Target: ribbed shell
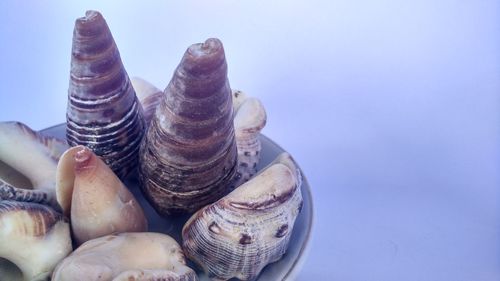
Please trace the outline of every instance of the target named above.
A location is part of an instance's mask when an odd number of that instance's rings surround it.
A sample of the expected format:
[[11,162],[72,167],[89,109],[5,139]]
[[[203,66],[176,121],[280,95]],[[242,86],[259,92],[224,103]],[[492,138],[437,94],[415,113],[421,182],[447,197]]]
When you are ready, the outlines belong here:
[[[14,264],[20,269],[22,276],[19,280],[47,280],[53,270],[58,262],[72,251],[69,224],[65,222],[62,216],[51,208],[40,204],[5,200],[0,202],[0,257],[8,260]],[[0,276],[0,280],[8,280],[15,281],[19,276],[9,276],[9,272],[13,272],[6,268],[1,268],[8,265],[4,263],[0,263],[0,271],[8,276]]]
[[139,172],[143,191],[150,202],[160,214],[165,215],[172,213],[196,211],[201,207],[218,199],[229,191],[236,175],[237,153],[234,131],[231,91],[227,77],[227,66],[222,43],[216,39],[209,39],[204,43],[189,46],[166,89],[141,145]]
[[121,61],[119,53],[110,31],[104,19],[100,13],[95,11],[87,11],[86,16],[76,20],[73,36],[73,43],[71,61],[71,71],[68,97],[67,120],[67,140],[71,146],[84,145],[90,148],[105,161],[118,176],[124,177],[137,165],[139,145],[144,133],[145,125],[142,110],[128,76]]
[[210,277],[219,280],[227,280],[234,277],[244,280],[254,280],[265,266],[280,259],[287,249],[296,218],[302,206],[302,198],[300,188],[300,174],[289,154],[282,154],[267,168],[253,178],[213,204],[206,206],[191,217],[185,225],[182,232],[183,248],[187,257],[199,264]]

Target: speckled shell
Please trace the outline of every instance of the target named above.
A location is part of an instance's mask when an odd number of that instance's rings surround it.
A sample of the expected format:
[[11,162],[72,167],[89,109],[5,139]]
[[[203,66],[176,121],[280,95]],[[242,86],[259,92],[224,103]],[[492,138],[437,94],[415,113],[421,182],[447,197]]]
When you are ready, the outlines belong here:
[[124,233],[116,235],[111,235],[91,240],[85,243],[60,263],[54,271],[52,281],[142,281],[194,281],[198,280],[194,271],[186,265],[184,254],[175,240],[165,234],[155,233]]
[[201,207],[218,199],[230,190],[237,175],[237,152],[233,122],[233,110],[230,86],[227,77],[227,66],[222,43],[216,39],[208,39],[205,43],[195,44],[189,47],[165,91],[141,145],[139,173],[143,192],[148,200],[161,215],[183,212],[194,212]]
[[186,223],[182,231],[183,246],[186,256],[201,266],[209,277],[218,280],[226,280],[235,277],[241,280],[255,280],[263,268],[268,264],[279,260],[286,251],[296,218],[302,208],[302,197],[300,189],[301,181],[300,173],[289,155],[285,153],[277,158],[273,163],[253,178],[216,202],[203,208],[193,215]]
[[85,16],[76,20],[73,36],[70,82],[68,96],[67,119],[67,140],[71,146],[84,145],[90,148],[105,161],[118,176],[123,178],[137,166],[139,145],[144,133],[145,125],[142,110],[128,76],[122,64],[119,53],[110,31],[104,19],[100,13],[95,11],[88,11]]
[[233,90],[232,94],[233,100],[233,106],[235,110],[234,126],[235,128],[235,137],[237,145],[238,155],[238,180],[234,186],[238,186],[247,181],[257,172],[257,165],[260,160],[261,143],[259,138],[261,130],[262,130],[266,123],[267,117],[265,110],[261,102],[257,99],[252,97],[248,97],[245,93],[239,90]]
[[57,263],[72,251],[70,232],[68,223],[64,221],[63,217],[51,208],[44,205],[33,203],[4,200],[0,202],[0,260],[4,259],[9,261],[17,266],[19,270],[14,270],[13,265],[5,262],[0,262],[0,279],[12,281],[43,280],[48,280]]
[[58,209],[57,203],[55,199],[55,174],[58,160],[60,156],[69,146],[61,140],[55,138],[42,135],[20,122],[0,122],[0,200],[13,200],[46,204]]
[[86,241],[113,233],[147,231],[147,221],[142,208],[128,189],[105,163],[89,149],[83,146],[77,146],[69,149],[62,155],[57,168],[57,185],[56,189],[57,199],[65,215],[71,218],[71,227],[75,242],[79,245]]

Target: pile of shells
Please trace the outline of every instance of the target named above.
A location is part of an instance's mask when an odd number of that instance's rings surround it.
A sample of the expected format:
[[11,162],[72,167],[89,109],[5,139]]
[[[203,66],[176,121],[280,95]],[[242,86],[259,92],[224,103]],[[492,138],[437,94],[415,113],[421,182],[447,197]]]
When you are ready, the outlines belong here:
[[[266,113],[261,102],[238,90],[232,90],[227,77],[228,69],[222,41],[213,38],[188,47],[164,92],[142,78],[129,78],[124,68],[115,42],[103,16],[98,11],[88,11],[85,16],[76,20],[74,28],[67,113],[66,141],[45,136],[18,122],[0,122],[0,279],[21,280],[198,280],[198,276],[186,263],[185,255],[215,280],[255,280],[266,265],[280,259],[286,252],[295,221],[302,205],[301,174],[291,156],[284,153],[262,171],[257,171],[261,151],[260,132],[266,124]],[[123,181],[126,177],[137,178],[143,195],[161,216],[170,217],[182,213],[193,214],[184,226],[180,243],[165,234],[148,232],[148,220],[141,205]]]

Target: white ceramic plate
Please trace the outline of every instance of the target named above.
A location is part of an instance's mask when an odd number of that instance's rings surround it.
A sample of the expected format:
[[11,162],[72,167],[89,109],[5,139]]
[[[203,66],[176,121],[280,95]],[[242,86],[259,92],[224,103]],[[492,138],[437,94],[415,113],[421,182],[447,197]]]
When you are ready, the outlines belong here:
[[[288,250],[282,259],[265,267],[259,276],[257,280],[264,281],[293,280],[295,275],[297,274],[305,258],[311,235],[313,220],[313,205],[310,188],[307,181],[304,176],[301,188],[304,202],[302,210],[296,221],[291,238]],[[149,221],[149,231],[165,233],[173,237],[181,244],[181,238],[180,236],[182,227],[189,216],[187,215],[169,218],[163,218],[159,216],[143,197],[138,185],[137,179],[132,175],[125,183],[134,194],[144,209]],[[284,151],[281,147],[265,136],[261,135],[262,150],[261,155],[261,160],[258,166],[259,170],[266,166],[278,155]],[[61,124],[40,131],[46,135],[54,136],[63,139],[65,138],[65,124]],[[210,280],[206,275],[197,270],[200,281]],[[195,270],[196,267],[190,264]]]

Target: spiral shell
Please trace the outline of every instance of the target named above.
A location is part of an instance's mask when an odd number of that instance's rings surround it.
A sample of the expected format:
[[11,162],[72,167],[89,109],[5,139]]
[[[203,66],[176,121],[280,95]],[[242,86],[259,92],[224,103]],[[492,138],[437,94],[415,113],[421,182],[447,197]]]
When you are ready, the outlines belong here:
[[57,164],[60,156],[68,147],[66,143],[56,138],[45,136],[31,129],[25,124],[18,122],[0,122],[0,200],[11,200],[40,203],[49,205],[57,209],[59,208],[55,199],[55,176]]
[[237,152],[233,122],[233,110],[230,86],[227,77],[227,66],[222,43],[216,39],[208,39],[205,43],[195,44],[189,47],[166,89],[141,145],[139,173],[143,192],[156,210],[163,215],[181,212],[192,212],[207,204],[216,200],[228,192],[236,177],[237,161]]
[[70,217],[73,234],[77,244],[81,244],[86,241],[113,233],[143,231],[147,231],[147,221],[142,208],[132,194],[107,165],[89,149],[83,146],[77,146],[69,149],[62,156],[57,167],[57,199],[65,214]]
[[139,145],[144,133],[145,125],[142,110],[128,76],[122,64],[119,53],[110,31],[104,19],[100,13],[95,11],[87,11],[86,16],[76,20],[73,36],[73,42],[71,62],[71,73],[68,96],[67,121],[67,140],[71,146],[84,145],[90,148],[105,161],[118,176],[123,178],[137,166]]
[[300,211],[302,204],[302,197],[300,189],[301,179],[300,173],[289,155],[285,153],[277,158],[271,165],[253,178],[216,202],[201,209],[190,218],[182,230],[183,248],[187,257],[199,264],[210,277],[219,280],[226,280],[235,277],[241,280],[254,280],[265,266],[280,259],[287,249],[296,218]]
[[158,233],[124,233],[116,235],[109,235],[86,242],[60,263],[54,271],[52,281],[119,281],[123,280],[150,281],[154,280],[183,281],[196,281],[197,277],[194,271],[186,265],[184,255],[180,247],[175,240],[166,235]]
[[69,224],[65,222],[62,216],[51,208],[44,205],[33,203],[4,200],[0,202],[0,279],[12,281],[31,280],[47,280],[50,276],[57,263],[72,251]]

